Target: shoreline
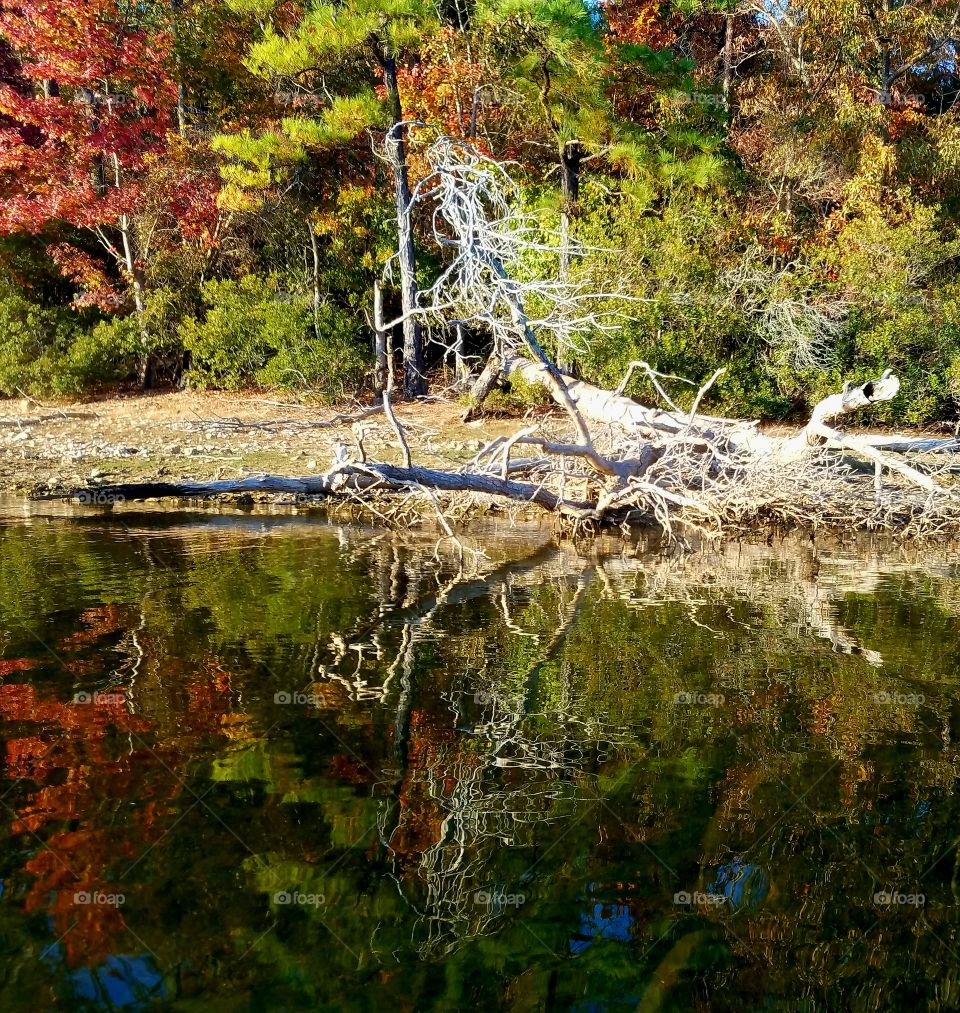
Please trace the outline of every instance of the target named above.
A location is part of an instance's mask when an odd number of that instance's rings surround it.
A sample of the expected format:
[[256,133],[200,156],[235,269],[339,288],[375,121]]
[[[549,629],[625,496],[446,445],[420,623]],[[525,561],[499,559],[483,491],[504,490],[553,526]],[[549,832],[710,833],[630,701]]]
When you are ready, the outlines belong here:
[[[23,400],[0,401],[0,495],[57,497],[88,486],[137,482],[179,482],[230,479],[266,474],[300,476],[321,474],[333,459],[337,443],[355,444],[357,433],[349,423],[327,429],[319,426],[339,414],[358,414],[365,406],[296,404],[248,394],[169,391],[55,405]],[[463,406],[453,401],[437,399],[395,406],[419,464],[436,467],[463,464],[489,439],[513,431],[520,421],[510,418],[460,422]],[[372,458],[398,464],[402,455],[386,417],[379,414],[361,422],[363,441]]]
[[[360,438],[370,459],[400,465],[403,452],[384,414],[366,416],[361,422],[329,425],[336,417],[361,415],[366,406],[356,404],[318,405],[276,400],[254,392],[235,393],[162,391],[114,395],[97,399],[50,405],[27,399],[0,401],[0,502],[17,516],[77,512],[87,516],[202,513],[325,516],[339,523],[372,524],[381,528],[414,525],[426,531],[437,525],[433,506],[425,503],[388,518],[398,500],[373,498],[364,506],[325,495],[283,492],[230,492],[207,497],[150,498],[136,501],[80,504],[69,497],[79,490],[147,483],[174,484],[276,476],[310,480],[320,477],[334,460],[338,443],[355,449]],[[493,438],[513,434],[533,420],[557,416],[555,409],[535,410],[530,417],[488,417],[462,423],[463,404],[450,399],[432,398],[395,405],[418,466],[457,470]],[[480,500],[457,512],[457,533],[476,522],[489,521],[538,529],[548,525],[558,538],[566,537],[555,517],[530,504],[515,502],[508,505]],[[680,538],[693,543],[781,537],[785,534],[811,539],[869,536],[834,524],[783,526],[760,523],[710,534],[688,530]],[[644,537],[653,530],[642,522],[630,524],[631,537]],[[923,536],[922,541],[947,545],[954,540],[948,534]],[[917,534],[892,535],[900,543],[917,541]],[[797,426],[769,427],[789,435]]]

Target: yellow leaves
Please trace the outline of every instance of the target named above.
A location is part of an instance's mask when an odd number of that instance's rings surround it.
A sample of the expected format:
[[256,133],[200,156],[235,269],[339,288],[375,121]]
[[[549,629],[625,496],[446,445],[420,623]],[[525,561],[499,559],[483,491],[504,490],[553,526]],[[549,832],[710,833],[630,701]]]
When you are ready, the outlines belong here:
[[364,222],[364,218],[370,213],[372,203],[377,197],[376,191],[371,186],[352,186],[348,185],[338,192],[335,207],[312,214],[310,220],[315,235],[343,239],[351,238],[366,242],[370,237],[370,229]]
[[934,140],[939,158],[944,170],[960,174],[960,122],[942,117],[936,126],[936,131]]
[[341,230],[341,223],[338,215],[330,212],[319,212],[310,218],[314,233],[318,236],[334,235]]
[[221,189],[217,199],[217,205],[221,210],[242,213],[254,212],[264,205],[264,194],[233,184],[228,184]]
[[343,213],[355,213],[368,210],[371,201],[376,197],[376,189],[371,186],[346,186],[339,192],[338,206]]
[[885,184],[892,179],[896,169],[897,153],[895,147],[876,135],[868,134],[862,140],[860,149],[856,174],[846,188],[846,196],[848,200],[857,203],[863,202],[869,204],[879,200]]

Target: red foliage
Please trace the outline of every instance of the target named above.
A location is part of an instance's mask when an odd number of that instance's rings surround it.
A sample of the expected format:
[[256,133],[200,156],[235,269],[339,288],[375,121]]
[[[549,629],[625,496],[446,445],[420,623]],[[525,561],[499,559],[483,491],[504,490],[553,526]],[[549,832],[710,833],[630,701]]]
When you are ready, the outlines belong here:
[[[141,211],[147,196],[145,180],[150,157],[164,152],[178,91],[170,71],[171,35],[147,29],[136,20],[143,15],[139,5],[119,5],[110,0],[21,0],[0,11],[0,234],[42,232],[51,222],[98,230],[114,259],[121,259],[114,240],[104,236],[122,215]],[[60,245],[50,251],[63,273],[80,287],[77,304],[115,310],[119,297],[100,266],[89,254]]]
[[[118,940],[127,932],[121,895],[133,906],[138,888],[136,877],[126,874],[164,838],[184,810],[174,801],[184,790],[183,773],[198,740],[219,732],[225,715],[232,710],[229,672],[213,662],[198,671],[187,687],[191,703],[189,729],[177,728],[178,739],[163,736],[157,722],[132,712],[131,692],[124,687],[63,701],[27,683],[0,685],[0,717],[9,731],[4,747],[2,775],[9,781],[25,781],[34,786],[17,805],[10,832],[21,835],[31,854],[21,869],[29,878],[24,910],[48,912],[56,938],[62,938],[67,964],[95,966],[117,950]],[[122,607],[110,605],[87,610],[82,616],[87,628],[57,644],[60,651],[103,649],[102,640],[129,626]],[[27,660],[3,662],[9,673],[31,667]],[[118,818],[118,802],[138,799],[134,808],[123,807],[123,818]],[[117,749],[117,733],[123,736],[124,748]]]
[[[608,0],[603,5],[603,12],[608,26],[607,45],[611,52],[621,45],[641,46],[653,51],[668,49],[677,41],[681,21],[677,14],[657,0]],[[615,59],[611,59],[610,96],[618,116],[643,124],[647,124],[653,114],[652,101],[657,91],[643,63]]]
[[73,246],[64,243],[47,247],[47,252],[59,269],[62,275],[74,283],[79,289],[73,303],[76,308],[96,307],[106,312],[113,312],[122,305],[124,298],[106,274],[103,263],[89,254]]
[[0,111],[12,125],[0,131],[0,187],[6,199],[0,211],[0,232],[40,231],[51,219],[91,227],[114,221],[120,214],[135,210],[142,197],[139,177],[148,154],[163,149],[177,90],[166,66],[171,48],[169,35],[146,32],[133,23],[124,22],[113,0],[23,0],[14,7],[6,6],[0,13],[0,35],[19,57],[19,77],[34,86],[28,89],[16,83],[0,82]]
[[399,71],[398,79],[405,116],[440,125],[444,133],[463,138],[469,137],[476,88],[485,78],[484,68],[479,64],[456,52],[458,41],[457,33],[447,27],[429,46],[424,46],[417,63]]
[[27,659],[13,659],[11,660],[0,661],[0,677],[2,677],[15,672],[28,670],[34,666],[34,663]]

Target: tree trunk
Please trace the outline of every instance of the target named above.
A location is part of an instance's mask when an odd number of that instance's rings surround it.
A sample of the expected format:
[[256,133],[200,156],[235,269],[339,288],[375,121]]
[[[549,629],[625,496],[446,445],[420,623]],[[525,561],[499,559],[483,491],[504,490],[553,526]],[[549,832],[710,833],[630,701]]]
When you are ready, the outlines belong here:
[[[583,153],[578,141],[569,141],[565,145],[561,154],[562,182],[562,202],[560,222],[561,241],[559,281],[565,285],[569,282],[571,262],[571,229],[572,219],[576,215],[579,196],[581,164]],[[557,364],[560,371],[571,372],[572,366],[569,360],[571,356],[571,349],[559,343],[557,350]]]
[[[881,74],[882,78],[880,100],[884,107],[889,108],[892,101],[892,84],[894,76],[892,66],[891,52],[893,41],[889,36],[882,36],[877,39],[881,50]],[[894,7],[893,0],[886,0],[884,7],[887,14],[891,13]]]
[[[101,151],[94,156],[91,171],[92,180],[95,191],[100,198],[104,197],[107,191],[106,165],[105,156]],[[91,131],[95,132],[100,129],[100,123],[97,97],[91,89],[84,88],[80,90],[83,100],[89,111]],[[59,89],[54,82],[55,91],[51,94],[59,94]]]
[[[647,428],[668,434],[678,434],[688,423],[686,416],[649,407],[638,403],[628,398],[566,375],[564,380],[570,398],[582,415],[605,424],[618,424],[628,428]],[[520,373],[529,384],[540,384],[553,392],[545,365],[527,359],[511,358],[503,366],[503,373],[508,377],[516,373]]]
[[[187,132],[186,113],[186,89],[182,79],[179,56],[176,60],[177,82],[177,108],[176,106],[178,132],[181,137],[185,137]],[[178,19],[182,9],[182,0],[170,0],[171,18],[171,27],[175,48],[177,42],[179,31]]]
[[150,336],[145,320],[145,281],[142,267],[139,262],[136,237],[134,233],[134,226],[125,214],[120,220],[119,224],[122,240],[125,262],[132,289],[135,311],[137,318],[141,341],[141,358],[138,381],[144,390],[152,389],[155,381],[155,363],[150,347]]
[[306,224],[310,241],[312,260],[312,279],[313,297],[312,302],[315,336],[317,340],[321,340],[319,313],[321,303],[320,284],[320,270],[319,249],[316,235],[310,221],[308,219]]
[[[297,495],[331,495],[360,490],[401,491],[422,488],[443,492],[470,492],[499,497],[533,505],[574,518],[591,519],[597,517],[593,503],[567,500],[537,484],[507,480],[491,475],[449,472],[419,467],[403,467],[381,463],[335,465],[327,475],[293,478],[272,475],[226,480],[136,483],[86,488],[70,494],[82,504],[104,506],[157,498],[198,498],[219,495],[254,493],[281,493]],[[60,493],[37,498],[64,498]]]
[[382,291],[379,281],[374,281],[374,334],[376,366],[375,373],[375,392],[382,395],[386,390],[388,379],[387,333],[382,326],[383,316],[383,302]]
[[469,393],[469,405],[462,417],[463,422],[472,421],[479,413],[485,400],[497,382],[501,374],[502,362],[500,356],[495,353],[490,356],[484,369],[475,383]]
[[568,281],[571,258],[570,241],[570,229],[571,219],[576,215],[580,186],[580,172],[583,153],[578,141],[570,141],[565,144],[561,157],[562,179],[562,193],[561,230],[562,238],[560,256],[561,281]]
[[456,338],[453,349],[454,363],[456,379],[459,383],[463,383],[469,379],[470,373],[469,365],[464,357],[464,333],[462,324],[456,324]]
[[403,326],[404,338],[404,392],[409,397],[420,397],[428,391],[424,371],[422,331],[419,321],[411,314],[417,303],[416,259],[411,212],[412,197],[409,183],[406,151],[397,79],[396,61],[391,55],[382,55],[381,61],[386,89],[394,122],[387,132],[386,147],[393,177],[398,230],[398,257],[400,269],[402,310],[405,315]]

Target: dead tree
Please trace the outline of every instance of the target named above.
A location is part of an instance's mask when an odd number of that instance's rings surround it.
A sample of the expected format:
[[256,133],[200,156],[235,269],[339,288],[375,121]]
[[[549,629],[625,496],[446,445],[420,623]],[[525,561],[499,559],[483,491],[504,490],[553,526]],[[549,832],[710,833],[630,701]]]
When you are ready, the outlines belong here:
[[[403,452],[403,466],[372,461],[343,445],[325,475],[294,479],[268,476],[229,482],[99,489],[96,494],[130,499],[166,495],[197,496],[224,492],[277,491],[362,498],[385,492],[423,497],[451,535],[440,501],[465,495],[536,507],[562,515],[576,524],[619,524],[636,520],[655,523],[670,533],[677,522],[713,531],[759,521],[890,528],[910,532],[955,528],[960,517],[960,498],[936,476],[939,466],[905,464],[902,454],[956,453],[956,441],[895,441],[844,434],[833,426],[838,419],[896,396],[900,383],[891,372],[823,399],[801,432],[786,437],[767,434],[756,423],[705,415],[700,406],[722,369],[701,387],[657,373],[646,363],[632,363],[654,390],[658,404],[645,405],[623,395],[627,378],[615,392],[563,375],[544,346],[582,345],[595,334],[620,328],[624,316],[609,307],[631,301],[622,293],[593,291],[567,279],[528,277],[530,255],[556,252],[559,239],[536,215],[520,210],[518,187],[505,167],[457,138],[439,137],[426,153],[432,172],[412,191],[411,204],[432,208],[433,239],[447,255],[446,265],[433,285],[419,293],[416,305],[392,321],[384,321],[378,298],[374,322],[386,360],[386,378],[393,377],[392,330],[414,319],[436,323],[451,334],[466,326],[492,334],[493,349],[477,396],[499,376],[522,376],[530,383],[543,385],[564,416],[492,441],[468,464],[453,471],[417,467],[391,403],[392,381],[386,381],[383,407]],[[854,458],[875,469],[873,481],[848,462]],[[686,388],[685,407],[669,388],[680,382]],[[520,449],[533,451],[534,457],[514,457]]]

